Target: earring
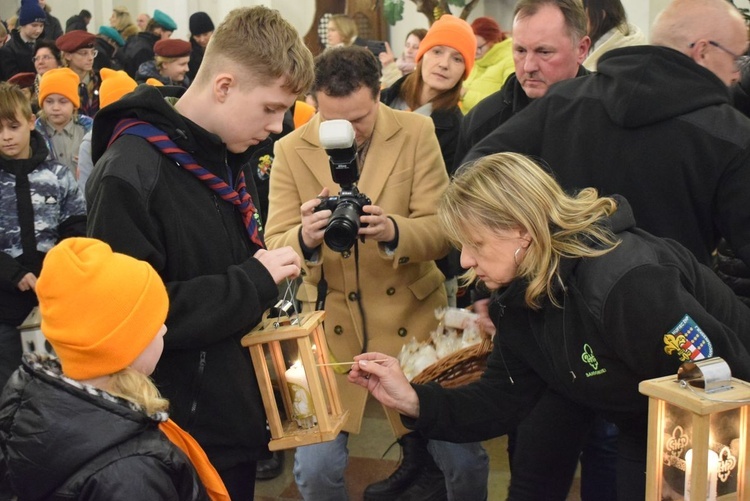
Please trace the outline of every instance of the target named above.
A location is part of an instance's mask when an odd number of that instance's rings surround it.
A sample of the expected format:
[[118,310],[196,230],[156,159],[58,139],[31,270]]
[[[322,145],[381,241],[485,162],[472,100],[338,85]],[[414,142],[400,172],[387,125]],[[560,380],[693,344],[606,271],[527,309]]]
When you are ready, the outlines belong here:
[[515,251],[513,256],[514,262],[517,265],[515,266],[519,266],[520,264],[518,260],[518,258],[519,252],[524,248],[521,246],[519,246],[516,251]]

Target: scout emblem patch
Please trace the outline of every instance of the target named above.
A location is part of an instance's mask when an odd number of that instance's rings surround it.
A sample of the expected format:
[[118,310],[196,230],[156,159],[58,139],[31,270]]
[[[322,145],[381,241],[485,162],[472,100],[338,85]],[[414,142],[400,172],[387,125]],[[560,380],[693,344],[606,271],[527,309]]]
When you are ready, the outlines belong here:
[[668,355],[676,354],[679,358],[681,362],[699,360],[713,356],[713,347],[708,337],[691,317],[686,314],[675,327],[670,330],[670,332],[664,335],[665,351]]

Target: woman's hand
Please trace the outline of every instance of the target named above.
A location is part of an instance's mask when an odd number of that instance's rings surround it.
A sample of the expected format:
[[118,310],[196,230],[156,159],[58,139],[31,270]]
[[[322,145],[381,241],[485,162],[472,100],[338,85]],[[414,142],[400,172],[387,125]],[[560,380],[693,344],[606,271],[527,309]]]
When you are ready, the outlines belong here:
[[473,303],[473,311],[479,315],[479,324],[484,332],[491,337],[494,337],[496,329],[489,315],[489,306],[490,298],[481,299]]
[[383,67],[387,66],[395,61],[395,57],[392,51],[388,42],[386,40],[385,45],[386,51],[378,53],[378,57]]
[[380,402],[387,407],[391,408],[409,417],[415,418],[419,417],[419,402],[417,394],[403,373],[396,358],[375,352],[361,354],[354,357],[355,362],[348,376],[348,380],[365,388]]

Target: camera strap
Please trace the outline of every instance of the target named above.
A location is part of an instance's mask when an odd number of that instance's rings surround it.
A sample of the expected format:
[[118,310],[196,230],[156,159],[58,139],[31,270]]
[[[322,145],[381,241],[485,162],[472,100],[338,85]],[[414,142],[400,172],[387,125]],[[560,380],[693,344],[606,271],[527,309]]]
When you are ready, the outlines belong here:
[[[359,269],[359,243],[357,238],[354,244],[354,256],[355,264],[357,304],[362,318],[363,340],[363,347],[361,353],[366,353],[368,348],[368,337],[365,313],[364,309],[362,308]],[[316,310],[324,310],[328,286],[326,279],[325,280],[324,266],[321,266],[321,277],[317,285]]]

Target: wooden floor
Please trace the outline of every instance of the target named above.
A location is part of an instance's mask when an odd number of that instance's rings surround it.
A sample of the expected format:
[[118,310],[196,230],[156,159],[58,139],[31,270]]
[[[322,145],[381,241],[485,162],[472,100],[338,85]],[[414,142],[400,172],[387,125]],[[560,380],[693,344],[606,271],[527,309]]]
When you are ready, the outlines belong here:
[[[394,438],[380,405],[370,399],[367,406],[361,434],[350,436],[349,443],[350,455],[345,477],[351,501],[362,501],[362,494],[367,485],[387,477],[398,465],[400,451],[398,445],[388,448],[394,443]],[[255,488],[255,501],[296,501],[303,500],[296,487],[292,473],[294,450],[287,450],[285,454],[284,472],[278,477],[270,480],[257,480]],[[489,501],[495,501],[506,499],[509,476],[505,436],[484,442],[490,458]],[[578,490],[578,479],[577,477],[567,501],[580,501]]]

